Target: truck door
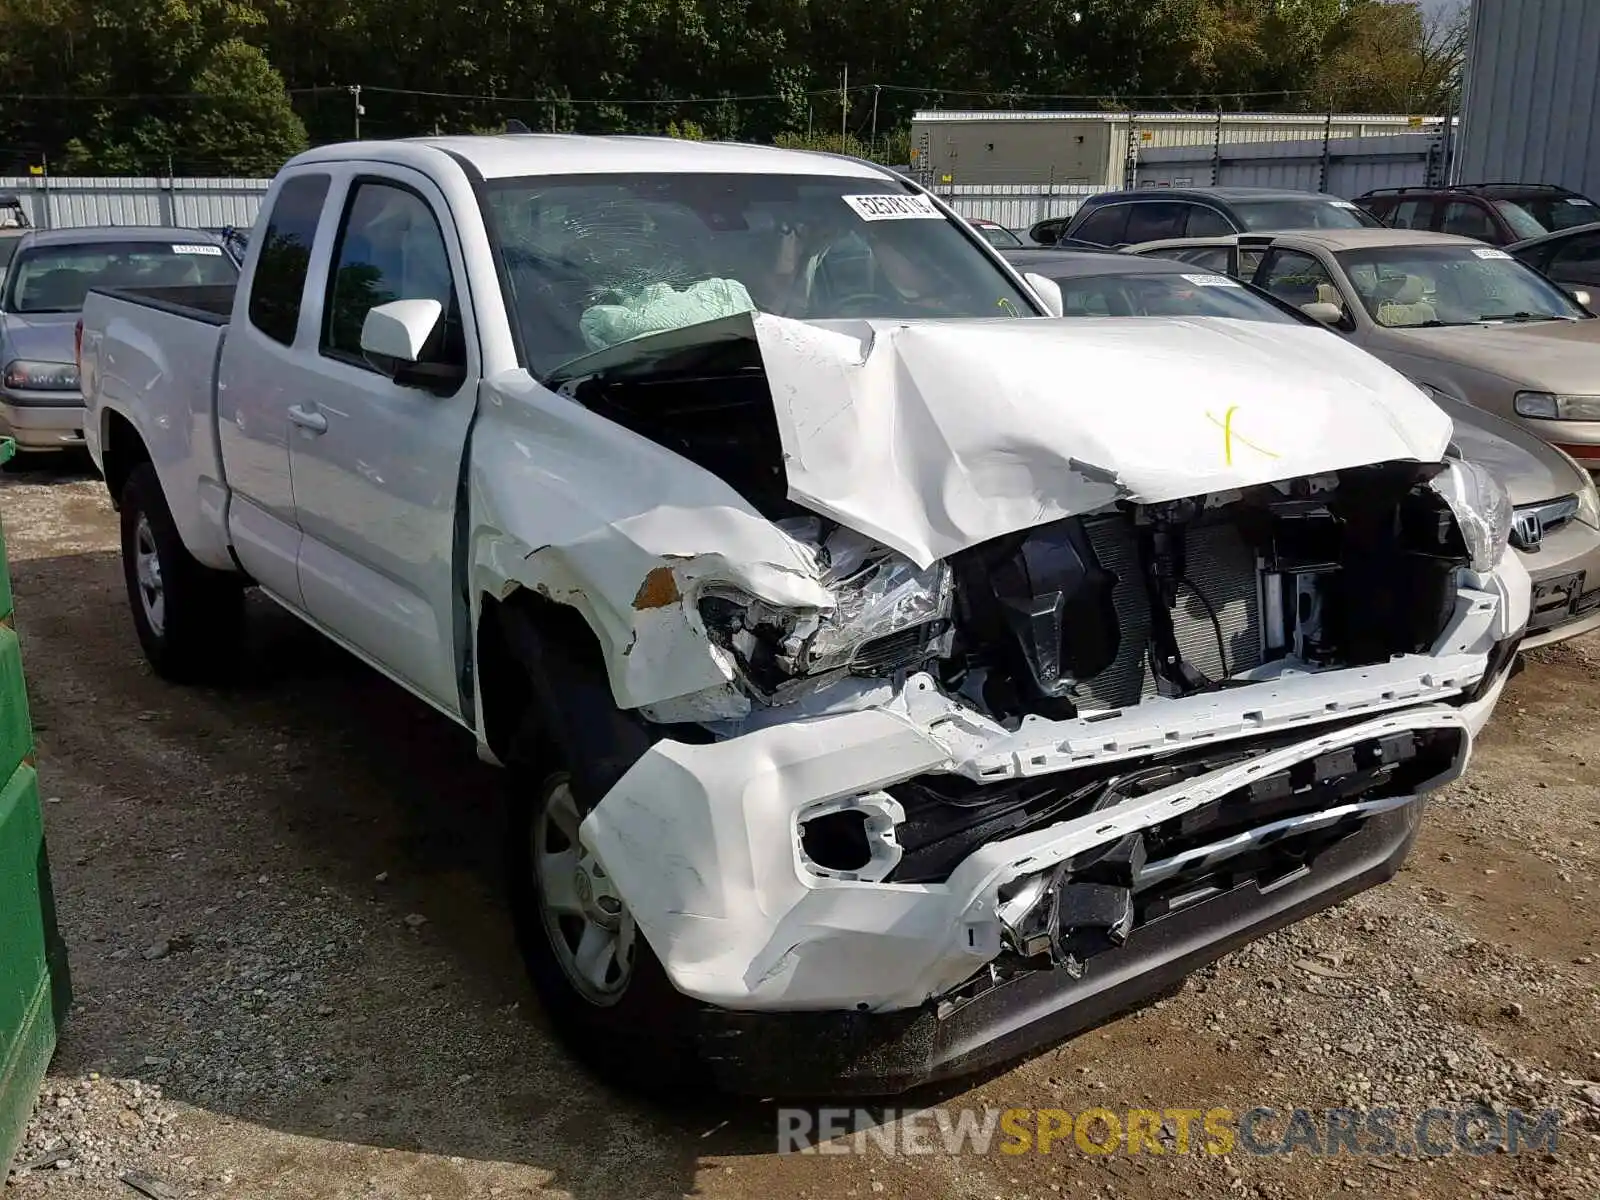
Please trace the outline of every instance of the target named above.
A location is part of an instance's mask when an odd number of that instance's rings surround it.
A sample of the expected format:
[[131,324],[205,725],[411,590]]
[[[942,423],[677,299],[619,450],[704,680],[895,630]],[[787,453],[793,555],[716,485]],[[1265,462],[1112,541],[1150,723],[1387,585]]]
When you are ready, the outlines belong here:
[[303,170],[285,178],[264,218],[254,270],[241,281],[245,303],[237,305],[225,339],[219,373],[217,424],[224,472],[230,489],[229,534],[242,564],[265,589],[298,608],[302,605],[298,582],[298,558],[301,534],[296,522],[289,457],[290,410],[301,398],[296,386],[295,363],[316,353],[318,306],[303,304],[317,231],[333,180],[327,170]]
[[[475,407],[479,357],[462,253],[444,198],[426,176],[402,167],[376,164],[351,175],[341,197],[327,270],[319,272],[321,321],[293,388],[298,397],[290,453],[296,516],[301,531],[300,586],[307,613],[323,627],[378,662],[453,716],[461,711],[455,659],[454,520],[463,454]],[[404,299],[433,299],[442,305],[444,320],[425,358],[467,365],[465,380],[448,394],[399,383],[363,355],[359,341],[366,314],[376,305]]]

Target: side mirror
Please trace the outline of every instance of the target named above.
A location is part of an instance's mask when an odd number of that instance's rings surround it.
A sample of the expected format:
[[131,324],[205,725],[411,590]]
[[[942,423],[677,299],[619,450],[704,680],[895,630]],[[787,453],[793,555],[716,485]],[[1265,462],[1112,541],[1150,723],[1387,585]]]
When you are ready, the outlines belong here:
[[370,357],[408,363],[416,363],[425,345],[438,326],[443,314],[442,305],[436,299],[400,300],[376,306],[368,311],[362,327],[360,346],[364,354]]
[[371,365],[402,386],[421,388],[439,395],[451,395],[465,382],[467,374],[465,362],[419,361],[426,347],[439,328],[444,315],[441,302],[431,299],[393,301],[370,309],[363,323],[360,343],[363,354]]
[[1344,320],[1344,311],[1341,305],[1323,301],[1313,301],[1300,306],[1302,312],[1325,325],[1336,326]]
[[1050,314],[1056,318],[1064,315],[1064,303],[1060,287],[1055,281],[1036,273],[1026,273],[1024,279]]

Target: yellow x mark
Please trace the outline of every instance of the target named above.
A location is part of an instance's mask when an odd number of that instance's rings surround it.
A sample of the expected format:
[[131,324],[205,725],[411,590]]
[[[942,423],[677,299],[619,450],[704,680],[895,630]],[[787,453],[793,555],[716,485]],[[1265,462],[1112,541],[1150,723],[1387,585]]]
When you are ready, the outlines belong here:
[[1224,453],[1226,465],[1232,466],[1233,460],[1233,444],[1236,439],[1241,444],[1269,458],[1277,459],[1278,455],[1252,442],[1240,434],[1236,434],[1232,428],[1232,420],[1239,407],[1235,405],[1229,407],[1221,421],[1208,411],[1206,415],[1211,422],[1223,430],[1224,436]]

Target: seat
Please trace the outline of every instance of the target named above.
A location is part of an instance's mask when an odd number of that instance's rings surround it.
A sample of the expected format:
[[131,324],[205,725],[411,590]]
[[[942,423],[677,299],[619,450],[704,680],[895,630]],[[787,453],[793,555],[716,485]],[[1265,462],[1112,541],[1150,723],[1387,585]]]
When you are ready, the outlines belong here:
[[1438,319],[1435,307],[1424,299],[1424,281],[1418,276],[1407,274],[1393,281],[1380,280],[1380,290],[1389,293],[1380,298],[1376,314],[1377,323],[1385,327],[1402,327],[1423,325]]
[[1343,301],[1336,287],[1330,283],[1318,283],[1316,290],[1316,302],[1329,304],[1343,308]]
[[73,311],[81,308],[90,283],[90,273],[70,268],[57,268],[29,280],[20,299],[19,308],[23,311]]

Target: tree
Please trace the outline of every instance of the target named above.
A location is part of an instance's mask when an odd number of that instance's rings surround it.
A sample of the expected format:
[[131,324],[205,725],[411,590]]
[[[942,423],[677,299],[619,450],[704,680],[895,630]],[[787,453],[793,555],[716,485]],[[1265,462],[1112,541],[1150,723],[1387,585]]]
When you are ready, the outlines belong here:
[[1465,9],[1428,19],[1414,0],[1388,3],[1377,0],[1358,0],[1352,3],[1328,39],[1313,85],[1320,107],[1333,111],[1440,113],[1457,106],[1466,39]]
[[234,37],[213,48],[194,77],[190,88],[200,102],[187,128],[186,157],[209,170],[244,175],[274,173],[283,162],[308,146],[305,127],[293,110],[282,78],[258,48]]

